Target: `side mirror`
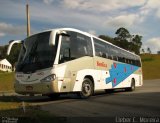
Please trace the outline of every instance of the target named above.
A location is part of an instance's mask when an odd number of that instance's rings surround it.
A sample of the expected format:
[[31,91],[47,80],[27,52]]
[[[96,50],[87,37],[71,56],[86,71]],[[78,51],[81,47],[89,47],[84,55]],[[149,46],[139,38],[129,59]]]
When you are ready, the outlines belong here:
[[9,55],[12,47],[15,43],[22,43],[22,40],[15,40],[11,42],[10,41],[7,51],[7,55]]
[[50,45],[54,46],[56,41],[56,34],[59,32],[56,30],[54,31],[53,31],[50,33],[49,44]]
[[55,30],[51,32],[50,35],[49,41],[49,45],[54,46],[56,41],[56,35],[59,34],[63,36],[68,36],[69,38],[69,36],[66,31],[60,30]]

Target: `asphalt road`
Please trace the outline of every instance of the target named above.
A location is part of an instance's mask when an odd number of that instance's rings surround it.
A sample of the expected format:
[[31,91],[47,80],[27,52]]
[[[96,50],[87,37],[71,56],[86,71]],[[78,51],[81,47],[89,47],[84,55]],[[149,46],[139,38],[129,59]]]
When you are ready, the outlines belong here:
[[88,99],[82,100],[84,99],[80,99],[75,95],[68,95],[62,96],[58,99],[54,100],[47,97],[39,97],[41,96],[33,97],[21,97],[21,101],[22,100],[32,103],[34,105],[40,105],[41,109],[47,111],[48,111],[55,116],[62,117],[90,117],[99,118],[104,117],[101,119],[106,118],[118,118],[114,120],[120,121],[119,117],[120,118],[127,117],[132,117],[130,118],[136,117],[138,121],[140,117],[159,117],[159,123],[160,121],[160,80],[146,80],[148,81],[144,81],[144,85],[141,87],[135,88],[137,89],[133,92],[126,92],[122,90],[121,90],[111,93],[106,94],[104,91],[100,92]]

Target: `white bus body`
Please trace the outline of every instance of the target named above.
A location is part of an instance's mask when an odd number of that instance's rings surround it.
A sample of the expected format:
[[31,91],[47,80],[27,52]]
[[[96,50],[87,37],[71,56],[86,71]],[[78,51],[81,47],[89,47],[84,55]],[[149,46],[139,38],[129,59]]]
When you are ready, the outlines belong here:
[[[15,81],[14,87],[16,92],[20,94],[42,94],[55,97],[61,93],[70,92],[78,92],[82,98],[86,98],[92,95],[94,91],[103,89],[107,90],[108,89],[125,88],[130,90],[134,90],[136,86],[142,86],[143,83],[141,61],[139,56],[135,54],[125,50],[105,41],[85,32],[80,31],[76,29],[66,28],[62,28],[58,29],[48,30],[47,31],[33,35],[27,38],[23,42],[21,40],[22,46],[18,61],[16,68]],[[11,45],[9,49],[11,49]],[[14,42],[17,43],[17,41]]]

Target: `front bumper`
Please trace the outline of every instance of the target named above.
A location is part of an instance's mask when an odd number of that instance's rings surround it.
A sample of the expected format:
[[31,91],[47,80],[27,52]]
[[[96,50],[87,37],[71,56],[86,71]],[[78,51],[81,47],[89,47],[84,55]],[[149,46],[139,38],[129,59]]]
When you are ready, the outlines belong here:
[[17,83],[17,82],[14,84],[15,92],[21,94],[25,94],[23,95],[28,94],[44,94],[57,93],[58,91],[58,90],[55,83],[57,82],[54,81],[52,82],[43,82],[32,84],[27,84]]

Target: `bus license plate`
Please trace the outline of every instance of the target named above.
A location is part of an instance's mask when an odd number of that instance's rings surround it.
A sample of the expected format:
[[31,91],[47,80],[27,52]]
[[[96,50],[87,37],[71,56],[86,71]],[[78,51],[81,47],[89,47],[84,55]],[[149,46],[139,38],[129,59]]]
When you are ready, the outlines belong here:
[[28,91],[32,91],[33,89],[33,87],[31,86],[26,86],[26,90]]

